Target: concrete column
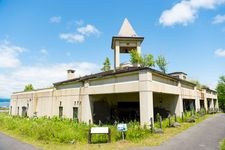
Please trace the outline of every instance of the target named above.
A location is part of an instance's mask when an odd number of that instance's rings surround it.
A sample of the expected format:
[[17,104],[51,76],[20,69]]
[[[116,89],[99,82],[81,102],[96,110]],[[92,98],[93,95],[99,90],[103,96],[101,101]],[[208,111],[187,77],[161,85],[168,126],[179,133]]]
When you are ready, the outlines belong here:
[[177,104],[175,110],[175,112],[177,116],[182,116],[183,108],[183,100],[181,95],[178,95],[177,98]]
[[139,72],[139,93],[140,111],[140,123],[142,126],[151,124],[150,123],[150,118],[152,117],[154,121],[153,103],[153,92],[151,90],[152,74],[149,72],[145,70]]
[[80,95],[79,94],[81,101],[81,120],[86,123],[90,123],[89,122],[90,119],[91,123],[93,123],[92,108],[92,103],[91,103],[89,95],[88,96],[87,92],[89,85],[89,84],[90,83],[86,82],[84,83],[84,87],[81,88]]
[[154,114],[153,107],[153,92],[151,91],[142,91],[141,93],[141,90],[139,94],[140,100],[140,122],[142,126],[145,125],[149,125],[150,121],[151,116],[153,119],[154,117],[153,112]]
[[197,96],[195,100],[195,105],[196,111],[200,110],[200,100]]
[[200,98],[198,97],[198,93],[197,86],[194,87],[195,93],[195,105],[196,111],[200,110]]
[[82,115],[81,120],[86,123],[89,123],[89,119],[90,120],[92,124],[93,122],[92,112],[91,109],[91,105],[89,97],[89,95],[83,95],[81,96],[82,102],[81,106],[82,108]]
[[137,51],[140,55],[141,53],[141,43],[139,42],[137,42]]
[[210,109],[214,108],[213,103],[213,99],[211,97],[210,102]]
[[175,112],[177,116],[181,116],[183,111],[183,101],[181,93],[182,93],[181,90],[181,84],[182,83],[178,82],[178,86],[180,90],[179,95],[177,97],[177,104],[175,110]]
[[116,41],[115,44],[114,57],[114,69],[116,69],[120,67],[120,48],[119,41]]
[[208,110],[208,105],[207,98],[204,98],[204,105],[206,110]]

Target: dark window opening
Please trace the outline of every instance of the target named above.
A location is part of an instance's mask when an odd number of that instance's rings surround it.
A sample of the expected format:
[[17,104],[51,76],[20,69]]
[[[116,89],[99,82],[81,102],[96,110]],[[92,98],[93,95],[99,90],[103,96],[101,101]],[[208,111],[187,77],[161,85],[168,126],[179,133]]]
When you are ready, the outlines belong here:
[[19,117],[19,107],[17,107],[17,114]]
[[59,118],[62,118],[63,114],[63,107],[61,105],[59,108]]
[[190,111],[195,110],[195,100],[189,99],[183,99],[183,110],[186,111]]
[[73,118],[74,120],[78,120],[78,107],[73,107]]

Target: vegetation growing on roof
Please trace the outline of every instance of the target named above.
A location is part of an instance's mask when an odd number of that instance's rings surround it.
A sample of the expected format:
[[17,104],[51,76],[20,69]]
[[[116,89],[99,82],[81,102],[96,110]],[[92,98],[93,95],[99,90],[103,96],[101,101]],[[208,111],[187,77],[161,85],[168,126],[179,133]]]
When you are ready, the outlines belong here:
[[164,73],[166,73],[167,69],[167,67],[168,63],[166,59],[163,55],[159,55],[156,60],[157,61],[155,61],[160,70]]
[[111,69],[111,65],[110,61],[108,57],[107,56],[103,64],[103,68],[100,69],[103,71],[109,71]]
[[155,64],[153,55],[149,54],[143,56],[138,53],[137,50],[131,50],[130,53],[130,62],[135,65],[140,65],[142,67],[153,67]]
[[33,91],[34,89],[32,84],[29,84],[25,85],[24,91],[26,92],[27,91]]

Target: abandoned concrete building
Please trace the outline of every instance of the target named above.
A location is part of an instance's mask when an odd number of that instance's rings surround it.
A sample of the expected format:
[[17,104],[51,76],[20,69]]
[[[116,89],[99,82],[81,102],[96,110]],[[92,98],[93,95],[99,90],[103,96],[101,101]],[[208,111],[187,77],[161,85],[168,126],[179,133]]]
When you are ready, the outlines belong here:
[[98,123],[99,119],[104,123],[111,123],[114,121],[124,122],[132,120],[140,121],[141,125],[148,124],[151,117],[158,112],[174,114],[175,112],[179,117],[185,110],[200,110],[200,108],[211,109],[218,109],[217,93],[215,91],[208,88],[202,89],[198,89],[195,84],[187,80],[187,74],[181,72],[177,72],[166,74],[150,68],[136,67],[129,65],[120,65],[120,53],[129,53],[130,49],[134,49],[141,53],[141,44],[145,37],[138,36],[127,19],[125,19],[117,36],[113,36],[111,46],[114,52],[114,69],[109,71],[83,76],[84,77],[75,78],[75,70],[68,70],[68,79],[64,81],[53,83],[53,88],[42,89],[26,92],[16,92],[12,94],[10,105],[10,114],[30,117],[35,116],[39,117],[44,116],[50,117],[55,116],[77,119],[84,122]]

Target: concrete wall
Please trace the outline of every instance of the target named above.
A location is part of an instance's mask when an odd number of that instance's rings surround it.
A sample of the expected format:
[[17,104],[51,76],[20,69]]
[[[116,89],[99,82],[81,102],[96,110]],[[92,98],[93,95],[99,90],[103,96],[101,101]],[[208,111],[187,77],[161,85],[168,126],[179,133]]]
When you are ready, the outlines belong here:
[[[22,106],[28,106],[28,116],[32,117],[36,111],[38,116],[59,116],[59,106],[63,106],[63,117],[72,118],[73,116],[73,107],[78,107],[78,115],[80,120],[86,122],[93,122],[92,117],[93,103],[92,105],[93,100],[101,99],[102,95],[106,96],[108,102],[113,103],[117,101],[140,101],[140,120],[142,125],[149,124],[150,117],[153,117],[153,106],[158,104],[157,96],[153,96],[153,93],[163,93],[163,107],[169,109],[172,113],[176,112],[177,115],[181,115],[183,108],[183,104],[182,99],[194,99],[196,104],[196,109],[200,108],[200,99],[204,99],[206,107],[207,105],[207,98],[214,99],[217,101],[217,94],[205,90],[199,91],[191,84],[185,81],[179,80],[153,72],[149,70],[140,70],[142,71],[131,72],[103,77],[95,78],[79,82],[80,81],[75,81],[72,83],[64,84],[50,89],[46,89],[29,92],[14,93],[11,99],[10,106],[12,106],[12,115],[17,115],[18,106],[19,108],[19,115],[22,115]],[[218,101],[215,106],[218,108]],[[132,93],[137,93],[133,95]]]

